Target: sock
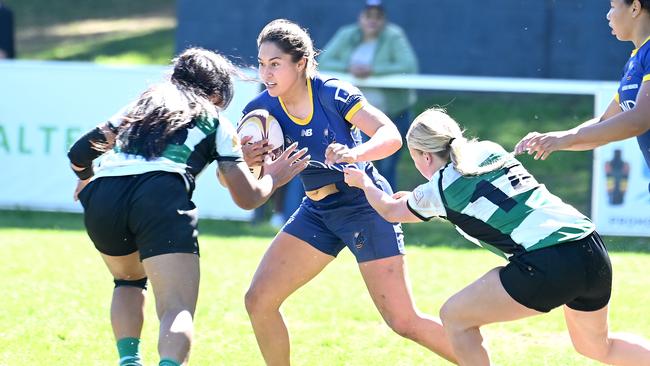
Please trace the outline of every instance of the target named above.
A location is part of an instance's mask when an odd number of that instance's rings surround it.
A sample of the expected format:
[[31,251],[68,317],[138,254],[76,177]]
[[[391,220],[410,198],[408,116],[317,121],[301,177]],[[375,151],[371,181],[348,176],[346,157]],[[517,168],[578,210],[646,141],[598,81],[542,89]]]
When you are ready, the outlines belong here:
[[174,360],[169,358],[165,358],[160,360],[159,366],[180,366],[181,364]]
[[118,353],[120,358],[119,363],[120,366],[142,366],[141,360],[139,352],[139,347],[140,339],[131,337],[127,337],[118,340],[117,343]]

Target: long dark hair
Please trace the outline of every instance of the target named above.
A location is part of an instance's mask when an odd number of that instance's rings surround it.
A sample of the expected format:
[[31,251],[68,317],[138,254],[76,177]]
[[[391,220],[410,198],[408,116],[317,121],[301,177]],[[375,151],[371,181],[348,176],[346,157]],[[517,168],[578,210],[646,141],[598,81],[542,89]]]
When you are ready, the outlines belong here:
[[173,60],[173,70],[169,81],[152,86],[144,92],[128,107],[121,118],[122,122],[117,132],[117,143],[120,151],[145,157],[147,160],[159,157],[177,132],[192,123],[196,118],[203,117],[216,116],[220,109],[225,109],[234,95],[233,78],[238,72],[231,62],[224,57],[214,52],[199,48],[190,48]]

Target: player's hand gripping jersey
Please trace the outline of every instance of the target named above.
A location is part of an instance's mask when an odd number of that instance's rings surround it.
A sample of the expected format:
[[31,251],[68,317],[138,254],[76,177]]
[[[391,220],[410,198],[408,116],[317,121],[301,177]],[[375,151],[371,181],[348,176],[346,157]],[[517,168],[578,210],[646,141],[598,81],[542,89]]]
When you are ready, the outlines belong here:
[[443,217],[450,221],[465,235],[480,241],[471,240],[477,244],[485,246],[503,256],[518,254],[565,242],[578,240],[585,237],[595,230],[595,226],[588,218],[547,190],[543,184],[539,184],[516,159],[506,152],[501,146],[484,140],[481,151],[477,159],[485,164],[496,159],[507,159],[505,166],[494,171],[474,176],[462,176],[450,163],[434,174],[429,182],[419,186],[413,191],[407,202],[409,209],[422,220],[428,220],[434,217]]
[[[635,107],[638,92],[642,84],[650,80],[650,37],[637,49],[633,50],[631,55],[623,70],[623,76],[620,82],[616,99],[623,111],[629,110]],[[638,143],[648,165],[650,168],[650,130],[636,137]]]
[[[332,183],[343,182],[342,168],[345,164],[325,165],[325,149],[331,144],[336,142],[352,148],[362,143],[360,131],[349,122],[354,114],[364,106],[365,99],[359,90],[348,83],[335,79],[326,79],[319,76],[307,80],[308,93],[312,102],[312,113],[303,120],[290,115],[280,98],[270,96],[266,90],[260,94],[245,107],[244,114],[258,108],[265,109],[278,120],[283,130],[286,146],[298,141],[298,149],[307,147],[312,160],[307,168],[300,175],[306,191],[312,191]],[[366,163],[361,162],[354,164],[361,169],[366,168]]]

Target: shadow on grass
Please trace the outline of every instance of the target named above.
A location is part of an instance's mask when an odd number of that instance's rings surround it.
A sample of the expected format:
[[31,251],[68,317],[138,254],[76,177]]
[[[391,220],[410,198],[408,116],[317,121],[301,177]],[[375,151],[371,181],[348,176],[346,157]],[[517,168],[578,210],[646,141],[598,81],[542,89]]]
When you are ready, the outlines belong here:
[[[70,213],[50,212],[15,210],[0,210],[0,229],[5,228],[37,229],[56,230],[85,231],[83,215],[79,213]],[[200,236],[222,236],[229,237],[242,236],[267,237],[270,239],[276,234],[277,230],[267,224],[257,225],[253,225],[247,222],[218,220],[200,219],[199,224]]]
[[[83,231],[84,227],[82,214],[32,211],[24,211],[0,210],[0,229],[7,228],[41,229]],[[445,247],[482,250],[462,237],[450,223],[439,220],[426,223],[414,224],[404,224],[403,228],[407,245],[434,247]],[[269,238],[269,243],[278,230],[267,224],[253,225],[248,222],[202,219],[199,222],[200,236],[240,237],[245,236],[264,238]],[[650,253],[650,238],[634,237],[605,237],[605,242],[610,252],[627,252]]]

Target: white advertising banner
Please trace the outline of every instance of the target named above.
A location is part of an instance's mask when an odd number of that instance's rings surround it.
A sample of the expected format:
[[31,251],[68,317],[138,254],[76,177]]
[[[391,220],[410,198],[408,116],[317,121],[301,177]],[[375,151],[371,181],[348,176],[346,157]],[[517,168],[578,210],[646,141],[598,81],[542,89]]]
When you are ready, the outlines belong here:
[[634,138],[619,142],[611,143],[597,149],[594,153],[592,204],[592,216],[598,230],[601,234],[627,236],[650,236],[650,195],[649,191],[650,177],[650,171]]
[[[128,102],[135,98],[149,85],[161,81],[167,68],[154,66],[105,66],[88,63],[66,62],[0,61],[0,208],[57,211],[81,212],[81,205],[71,200],[77,179],[70,169],[66,154],[71,144],[86,131],[110,117]],[[198,179],[194,200],[199,208],[200,217],[239,220],[249,220],[251,212],[240,209],[234,204],[227,191],[217,182],[215,174],[216,167],[213,163]],[[256,83],[238,82],[235,87],[236,91],[235,97],[225,115],[234,123],[238,120],[245,103],[257,94],[259,87]]]

